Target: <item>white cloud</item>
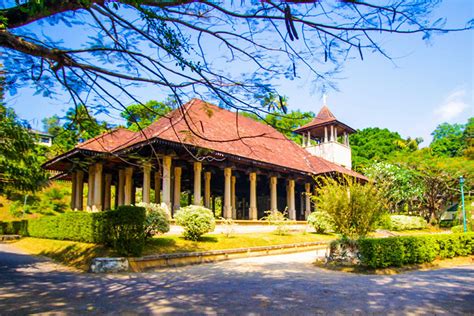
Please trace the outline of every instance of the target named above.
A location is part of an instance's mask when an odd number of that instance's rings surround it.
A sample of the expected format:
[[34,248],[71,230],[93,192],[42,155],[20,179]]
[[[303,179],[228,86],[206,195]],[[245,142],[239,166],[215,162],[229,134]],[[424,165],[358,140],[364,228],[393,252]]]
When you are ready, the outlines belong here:
[[467,93],[465,89],[459,89],[452,92],[449,96],[445,98],[443,104],[434,110],[434,114],[439,117],[439,119],[448,121],[455,118],[471,106],[465,101]]

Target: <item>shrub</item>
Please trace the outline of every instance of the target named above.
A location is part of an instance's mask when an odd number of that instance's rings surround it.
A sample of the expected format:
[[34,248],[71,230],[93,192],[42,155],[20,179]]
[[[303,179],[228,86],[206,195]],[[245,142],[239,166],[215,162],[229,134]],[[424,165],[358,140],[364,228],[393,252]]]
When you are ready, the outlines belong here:
[[146,212],[144,207],[124,205],[125,206],[120,206],[115,210],[106,212],[102,212],[108,225],[108,230],[110,234],[110,238],[112,245],[119,255],[125,255],[140,256],[143,250],[145,243],[145,226]]
[[362,184],[357,182],[352,178],[344,177],[339,179],[325,178],[320,178],[321,187],[314,198],[319,210],[325,212],[330,215],[334,222],[335,231],[344,237],[348,237],[354,239],[366,236],[368,232],[374,229],[379,218],[383,213],[386,208],[386,202],[381,192],[371,183]]
[[325,212],[320,211],[316,211],[316,212],[311,213],[308,217],[307,221],[309,225],[313,226],[316,232],[319,233],[326,233],[334,230],[334,222],[329,214]]
[[436,257],[441,258],[451,258],[457,256],[465,256],[474,254],[474,233],[466,233],[464,234],[450,234],[422,236],[407,236],[384,238],[375,238],[359,239],[358,244],[360,257],[362,264],[372,268],[381,268],[391,266],[401,266],[407,264],[416,264],[428,262],[432,262]]
[[57,216],[46,216],[29,220],[28,231],[31,237],[45,238],[63,240],[68,240],[95,243],[107,243],[107,222],[104,213],[67,212]]
[[101,243],[113,246],[116,251],[122,255],[140,255],[143,249],[145,240],[145,209],[141,207],[129,206],[120,206],[115,210],[96,213],[76,212],[69,212],[56,216],[46,216],[28,221],[28,232],[31,237],[78,241],[93,243]]
[[215,225],[215,220],[212,211],[204,207],[200,206],[191,205],[189,206],[180,208],[178,212],[175,215],[176,223],[184,228],[184,232],[183,235],[185,239],[197,241],[203,234],[214,231]]
[[379,218],[376,224],[376,226],[377,228],[390,230],[392,229],[392,225],[391,218],[390,214],[386,213],[383,213]]
[[261,219],[266,222],[270,225],[275,225],[276,227],[275,233],[278,235],[285,235],[287,234],[289,230],[288,223],[289,220],[286,215],[287,215],[286,210],[285,212],[275,211],[267,211],[265,212],[266,216],[265,216]]
[[391,215],[390,217],[391,225],[391,229],[395,231],[407,230],[422,229],[427,227],[427,223],[425,219],[423,217],[419,216],[396,215]]
[[144,207],[146,211],[145,226],[145,234],[146,238],[150,238],[158,234],[164,234],[170,230],[170,220],[171,216],[167,205],[163,203],[162,204],[148,203],[143,203],[143,202],[136,205],[140,207]]
[[4,234],[6,235],[10,234],[17,235],[28,236],[28,221],[26,220],[20,220],[18,221],[14,221],[0,222],[0,235]]
[[[454,233],[463,233],[464,231],[464,225],[462,224],[463,225],[458,225],[451,227],[451,231]],[[467,231],[472,231],[470,225],[466,225]]]

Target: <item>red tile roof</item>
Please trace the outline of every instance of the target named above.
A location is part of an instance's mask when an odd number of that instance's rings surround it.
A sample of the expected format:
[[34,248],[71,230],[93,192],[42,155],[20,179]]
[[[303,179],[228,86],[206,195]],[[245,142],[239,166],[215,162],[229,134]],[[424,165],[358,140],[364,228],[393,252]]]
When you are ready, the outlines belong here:
[[[262,162],[284,167],[313,174],[325,173],[334,171],[359,177],[366,178],[361,175],[325,160],[314,156],[269,125],[262,123],[197,99],[193,99],[182,107],[172,112],[166,117],[161,118],[147,128],[131,142],[136,143],[144,142],[148,139],[158,138],[169,141],[191,145]],[[328,109],[327,113],[332,115]]]
[[[123,128],[119,128],[103,134],[78,145],[74,148],[99,152],[116,152],[134,145],[139,146],[152,139],[158,139],[203,148],[252,160],[282,167],[314,175],[335,172],[341,173],[365,179],[365,177],[355,172],[310,154],[306,150],[287,138],[271,126],[237,114],[198,99],[193,99],[188,103],[159,119],[141,132],[133,132]],[[328,109],[325,115],[332,115]]]
[[127,144],[132,138],[136,136],[135,132],[128,130],[124,128],[118,128],[110,131],[97,136],[82,143],[76,145],[75,149],[80,149],[93,151],[100,152],[111,152]]

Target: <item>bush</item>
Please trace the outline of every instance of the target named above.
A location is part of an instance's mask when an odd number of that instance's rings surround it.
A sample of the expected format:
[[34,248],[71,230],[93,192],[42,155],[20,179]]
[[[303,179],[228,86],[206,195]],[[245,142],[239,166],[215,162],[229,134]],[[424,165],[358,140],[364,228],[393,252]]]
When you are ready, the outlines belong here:
[[107,243],[108,234],[107,229],[108,224],[105,216],[103,215],[108,212],[98,213],[72,212],[67,212],[57,216],[46,216],[29,220],[28,231],[31,237],[45,238],[63,240],[68,240],[95,243]]
[[322,185],[318,190],[315,201],[319,211],[323,211],[330,215],[334,222],[335,231],[350,239],[354,239],[366,236],[369,232],[373,230],[379,218],[384,212],[386,208],[386,202],[381,191],[380,191],[371,183],[362,184],[351,178],[347,177],[337,179],[327,178],[319,178]]
[[362,264],[372,268],[380,268],[392,266],[401,266],[407,264],[416,264],[428,262],[432,262],[437,257],[443,259],[474,254],[474,233],[467,233],[463,234],[451,234],[420,236],[407,236],[384,238],[374,238],[360,239],[358,243],[360,258]]
[[11,234],[16,235],[28,236],[28,221],[26,220],[19,220],[21,221],[16,221],[0,222],[0,235],[4,235],[3,234],[7,235]]
[[392,225],[391,218],[390,214],[386,213],[383,213],[379,218],[376,224],[376,227],[382,229],[390,230],[392,229]]
[[146,211],[145,226],[145,234],[146,238],[151,238],[158,234],[164,234],[170,230],[170,220],[171,216],[167,205],[163,203],[162,204],[148,203],[143,203],[143,202],[136,205],[140,207],[144,207]]
[[[451,227],[451,232],[456,233],[463,233],[464,231],[464,225],[462,224],[463,225],[458,225]],[[470,225],[466,225],[467,231],[472,231]]]
[[203,234],[214,231],[215,225],[215,220],[212,211],[204,207],[200,206],[191,205],[189,206],[180,208],[180,209],[175,215],[176,223],[184,228],[184,232],[183,235],[185,239],[197,241]]
[[311,213],[308,217],[307,221],[309,225],[313,226],[316,232],[319,233],[325,233],[330,232],[334,230],[334,222],[329,214],[325,212],[320,211],[316,211],[316,212]]
[[287,216],[287,212],[273,211],[270,210],[265,212],[266,216],[264,216],[261,220],[265,221],[266,222],[270,225],[272,225],[276,226],[275,233],[278,235],[285,235],[287,234],[289,230],[288,223],[289,220]]
[[143,250],[145,243],[145,228],[146,212],[144,207],[123,205],[125,206],[120,206],[115,210],[106,212],[102,212],[108,225],[108,230],[110,234],[110,240],[114,249],[116,250],[118,254],[126,256],[130,255],[135,256],[140,256]]
[[395,215],[391,215],[390,217],[391,225],[391,230],[398,231],[407,230],[422,229],[426,228],[428,224],[424,218],[420,216]]
[[140,255],[143,249],[145,240],[145,209],[141,207],[129,206],[120,206],[115,210],[96,213],[76,212],[69,212],[56,216],[46,216],[28,221],[28,233],[32,237],[77,241],[93,243],[100,243],[110,245],[121,255]]

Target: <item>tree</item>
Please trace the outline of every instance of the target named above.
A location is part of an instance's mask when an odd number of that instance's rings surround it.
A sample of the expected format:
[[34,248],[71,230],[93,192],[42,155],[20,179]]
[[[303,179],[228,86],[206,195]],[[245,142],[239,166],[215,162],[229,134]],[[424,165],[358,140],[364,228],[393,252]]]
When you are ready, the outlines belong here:
[[470,159],[470,160],[474,160],[474,117],[470,117],[468,121],[464,130],[463,137],[463,139],[466,145],[466,147],[463,153],[463,155]]
[[377,187],[384,195],[390,206],[390,211],[399,213],[398,212],[416,211],[420,208],[420,203],[423,197],[424,188],[420,179],[415,171],[402,165],[393,164],[386,162],[375,162],[364,169],[364,174],[369,178],[374,181]]
[[43,122],[44,129],[53,137],[53,145],[50,152],[56,155],[67,151],[73,148],[78,143],[89,139],[99,135],[109,129],[109,127],[105,121],[99,121],[89,113],[88,109],[84,105],[80,105],[76,108],[70,108],[66,113],[65,117],[61,118],[56,115],[44,119]]
[[125,110],[121,112],[121,116],[126,120],[126,124],[127,128],[135,132],[140,130],[148,126],[159,118],[164,116],[170,112],[173,108],[169,102],[160,102],[153,100],[151,100],[142,105],[140,104],[135,104],[128,106]]
[[28,125],[24,122],[18,119],[14,111],[0,103],[0,193],[13,190],[28,191],[35,191],[48,180],[45,173],[41,166],[41,160],[33,139],[31,135],[28,131]]
[[433,137],[430,147],[435,155],[446,157],[452,157],[461,156],[463,151],[466,146],[464,135],[464,131],[466,126],[462,124],[454,124],[444,123],[437,126],[436,128],[431,134]]
[[[7,71],[6,90],[12,94],[23,86],[34,87],[42,96],[51,97],[62,91],[67,91],[75,105],[98,106],[105,110],[124,110],[125,104],[141,103],[133,93],[135,87],[158,89],[166,95],[171,93],[179,105],[194,95],[217,103],[224,107],[268,114],[268,108],[264,108],[256,101],[265,96],[280,95],[272,83],[281,78],[294,79],[309,72],[317,87],[324,90],[334,86],[332,79],[348,58],[357,57],[363,59],[366,52],[376,52],[390,59],[390,55],[379,45],[380,34],[422,34],[426,40],[434,33],[472,29],[472,22],[464,27],[450,29],[444,28],[444,19],[432,19],[429,14],[438,2],[387,0],[383,2],[350,0],[339,2],[274,1],[250,2],[239,1],[145,0],[26,0],[5,2],[0,10],[0,46],[3,50],[3,58]],[[70,34],[77,34],[73,40],[61,38],[56,31],[62,27],[71,27]],[[242,74],[242,68],[226,66],[246,60],[252,72]],[[41,29],[32,27],[39,23],[50,25]]]
[[350,135],[350,141],[352,150],[353,164],[353,168],[360,171],[371,165],[373,161],[385,161],[397,152],[411,152],[418,149],[418,145],[422,142],[421,138],[413,139],[409,138],[405,140],[396,132],[392,132],[387,129],[382,129],[377,127],[375,128],[367,128],[357,131],[357,133]]
[[465,185],[465,193],[470,194],[474,187],[474,166],[466,157],[441,157],[435,156],[429,148],[425,148],[409,154],[398,154],[390,160],[396,161],[403,166],[410,169],[416,176],[422,187],[423,192],[421,198],[420,208],[417,211],[428,220],[434,220],[438,222],[442,214],[450,204],[460,200],[459,182],[459,176],[464,176],[466,180]]
[[302,144],[302,136],[293,132],[293,130],[310,122],[315,116],[315,114],[311,112],[303,112],[299,110],[295,111],[291,111],[286,114],[271,113],[262,118],[256,114],[244,112],[243,115],[251,118],[255,120],[272,126],[282,133],[288,138],[296,142],[297,143]]

